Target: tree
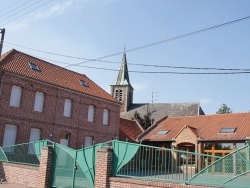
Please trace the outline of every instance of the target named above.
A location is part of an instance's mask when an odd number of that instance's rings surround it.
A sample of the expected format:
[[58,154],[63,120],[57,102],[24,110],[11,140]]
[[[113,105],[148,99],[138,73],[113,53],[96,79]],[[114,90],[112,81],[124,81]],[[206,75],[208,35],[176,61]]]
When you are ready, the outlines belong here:
[[134,114],[133,119],[137,120],[140,124],[144,130],[145,130],[153,124],[154,120],[155,119],[151,118],[151,114],[147,113],[149,114],[142,116],[136,111]]
[[233,110],[224,103],[220,106],[220,107],[216,113],[216,114],[220,114],[233,113]]

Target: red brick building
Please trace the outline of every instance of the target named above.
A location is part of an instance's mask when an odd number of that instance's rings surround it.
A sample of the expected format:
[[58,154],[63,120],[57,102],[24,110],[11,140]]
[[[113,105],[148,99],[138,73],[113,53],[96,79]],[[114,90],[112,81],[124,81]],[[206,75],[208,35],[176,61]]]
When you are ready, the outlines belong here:
[[73,148],[91,145],[93,140],[97,143],[106,141],[119,136],[120,103],[97,85],[85,75],[71,71],[23,53],[13,49],[2,56],[0,64],[0,145],[3,146],[32,141],[40,139],[49,139],[53,141],[58,142]]

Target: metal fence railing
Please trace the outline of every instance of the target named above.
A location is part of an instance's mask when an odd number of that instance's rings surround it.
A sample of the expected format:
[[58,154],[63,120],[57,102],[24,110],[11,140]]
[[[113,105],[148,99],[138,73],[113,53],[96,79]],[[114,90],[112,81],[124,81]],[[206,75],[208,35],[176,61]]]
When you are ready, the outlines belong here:
[[39,165],[40,161],[40,158],[41,150],[47,143],[47,141],[45,140],[40,140],[42,141],[37,141],[26,143],[9,146],[0,147],[0,161],[7,162],[23,164],[34,165]]
[[118,141],[113,141],[114,158],[118,160],[113,160],[113,175],[118,176],[135,177],[145,179],[172,180],[171,181],[185,182],[194,176],[197,172],[211,164],[212,162],[217,160],[222,157],[207,155],[203,154],[172,149],[162,148],[151,146]]
[[194,176],[193,178],[188,181],[191,183],[202,184],[206,183],[212,185],[220,186],[233,187],[237,187],[248,188],[250,185],[250,154],[249,143],[247,143],[246,146],[240,149],[235,148],[235,151],[218,160],[212,164],[205,168]]

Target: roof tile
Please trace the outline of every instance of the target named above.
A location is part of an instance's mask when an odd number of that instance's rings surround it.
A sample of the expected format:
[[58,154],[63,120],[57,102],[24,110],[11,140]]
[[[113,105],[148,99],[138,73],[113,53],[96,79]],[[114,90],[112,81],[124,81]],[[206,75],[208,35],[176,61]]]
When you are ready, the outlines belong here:
[[[85,94],[91,95],[100,98],[114,102],[119,103],[119,102],[101,88],[85,75],[74,72],[56,65],[52,64],[40,59],[31,56],[14,49],[4,54],[1,58],[1,63],[0,65],[3,70],[27,77],[44,82],[68,89]],[[34,63],[39,67],[40,71],[35,71],[30,68],[29,63]],[[80,84],[80,80],[87,82],[88,88]]]
[[[198,136],[200,140],[246,140],[250,138],[250,113],[236,113],[232,114],[225,114],[213,115],[195,116],[168,118],[156,125],[155,128],[143,137],[142,140],[159,141],[170,141],[175,138],[178,134],[183,128],[185,126],[191,128],[194,133]],[[236,128],[236,133],[220,133],[221,128]],[[155,135],[158,131],[163,129],[170,131],[165,135]]]

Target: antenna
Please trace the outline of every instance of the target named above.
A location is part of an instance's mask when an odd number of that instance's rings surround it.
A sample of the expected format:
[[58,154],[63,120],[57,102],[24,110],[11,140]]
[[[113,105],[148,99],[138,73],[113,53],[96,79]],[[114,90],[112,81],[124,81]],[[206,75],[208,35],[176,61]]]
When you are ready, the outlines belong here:
[[[160,92],[152,92],[152,96],[151,107],[151,127],[153,123],[153,121],[152,116],[154,111],[153,106],[155,99],[154,98],[154,94],[162,93]],[[158,95],[157,96],[158,98]]]

